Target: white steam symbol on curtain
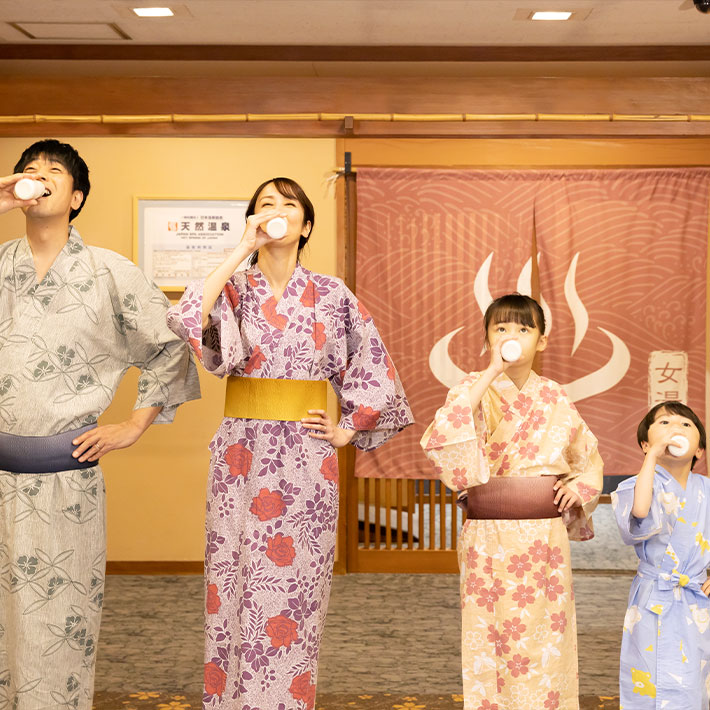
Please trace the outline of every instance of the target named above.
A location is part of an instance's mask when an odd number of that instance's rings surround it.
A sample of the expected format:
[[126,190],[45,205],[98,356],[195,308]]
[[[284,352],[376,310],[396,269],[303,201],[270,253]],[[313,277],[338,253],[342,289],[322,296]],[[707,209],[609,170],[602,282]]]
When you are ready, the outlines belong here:
[[[571,401],[579,401],[611,389],[623,378],[630,366],[630,352],[627,346],[619,337],[603,328],[598,328],[612,342],[612,354],[608,362],[596,371],[563,385]],[[429,366],[435,377],[448,388],[458,384],[467,374],[452,361],[448,352],[449,343],[464,327],[460,327],[452,331],[438,341],[431,350],[429,358]],[[579,256],[579,252],[573,256],[564,282],[564,294],[574,322],[575,334],[571,355],[575,353],[587,332],[589,324],[588,313],[577,292],[575,283],[577,263]],[[479,269],[474,281],[474,296],[482,314],[493,300],[488,287],[490,268],[494,253],[491,252]],[[520,294],[531,295],[532,265],[531,257],[523,267],[518,278],[517,289]],[[548,335],[552,327],[552,314],[542,294],[540,300],[545,316]],[[540,255],[536,256],[539,264]]]

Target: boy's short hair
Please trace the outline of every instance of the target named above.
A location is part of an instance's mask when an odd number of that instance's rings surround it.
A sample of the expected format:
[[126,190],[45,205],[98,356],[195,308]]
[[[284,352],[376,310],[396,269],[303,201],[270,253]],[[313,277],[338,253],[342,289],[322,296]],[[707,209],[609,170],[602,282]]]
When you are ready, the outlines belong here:
[[530,297],[516,292],[502,296],[494,300],[487,308],[484,317],[484,324],[486,335],[490,324],[512,322],[539,329],[541,336],[545,333],[546,324],[543,310],[536,300]]
[[70,222],[81,212],[90,191],[89,171],[88,167],[75,148],[67,143],[63,143],[54,139],[46,139],[34,143],[24,151],[14,168],[14,173],[22,173],[27,165],[37,158],[43,157],[49,160],[53,160],[64,166],[72,177],[73,181],[73,189],[82,192],[83,198],[79,207],[70,211]]
[[[655,405],[645,416],[638,425],[637,432],[637,441],[640,447],[644,443],[648,443],[648,431],[650,427],[654,422],[659,411],[664,408],[669,414],[678,415],[688,419],[694,423],[699,432],[699,448],[705,451],[706,445],[706,432],[704,426],[698,417],[691,408],[681,402],[673,400],[669,400]],[[691,470],[698,459],[694,455],[691,465]]]

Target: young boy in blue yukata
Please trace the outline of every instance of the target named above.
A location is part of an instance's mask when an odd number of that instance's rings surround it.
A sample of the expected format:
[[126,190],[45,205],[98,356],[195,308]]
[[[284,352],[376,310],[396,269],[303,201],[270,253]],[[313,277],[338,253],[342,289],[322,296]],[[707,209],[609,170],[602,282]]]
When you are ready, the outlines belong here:
[[620,710],[707,710],[710,678],[710,584],[706,571],[710,565],[710,482],[707,477],[692,473],[693,466],[703,455],[707,444],[704,425],[690,408],[678,401],[667,401],[653,407],[639,424],[636,438],[646,456],[638,475],[623,481],[612,495],[612,505],[624,544],[634,545],[640,563],[631,587],[623,631],[620,667]]

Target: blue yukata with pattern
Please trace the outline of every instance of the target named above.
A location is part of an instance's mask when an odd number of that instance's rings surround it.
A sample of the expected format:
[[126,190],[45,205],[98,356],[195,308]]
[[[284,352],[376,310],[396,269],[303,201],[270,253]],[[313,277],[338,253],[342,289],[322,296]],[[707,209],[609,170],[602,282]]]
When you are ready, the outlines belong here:
[[631,514],[636,476],[623,481],[612,495],[612,504],[623,542],[634,546],[639,559],[638,570],[631,587],[624,623],[620,667],[620,709],[625,710],[707,710],[710,675],[710,601],[701,589],[710,565],[710,482],[706,477],[690,473],[685,490],[662,466],[656,466],[652,503],[648,516],[640,520]]

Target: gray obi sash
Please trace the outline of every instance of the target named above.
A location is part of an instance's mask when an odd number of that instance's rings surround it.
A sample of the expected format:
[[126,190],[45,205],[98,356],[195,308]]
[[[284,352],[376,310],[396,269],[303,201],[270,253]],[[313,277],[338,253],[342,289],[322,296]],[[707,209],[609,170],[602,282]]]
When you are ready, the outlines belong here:
[[98,465],[96,461],[88,461],[80,462],[71,455],[76,447],[72,442],[76,437],[96,427],[96,423],[87,426],[52,436],[19,436],[0,432],[0,471],[22,474],[27,473],[35,474],[54,473],[63,471],[89,468]]

